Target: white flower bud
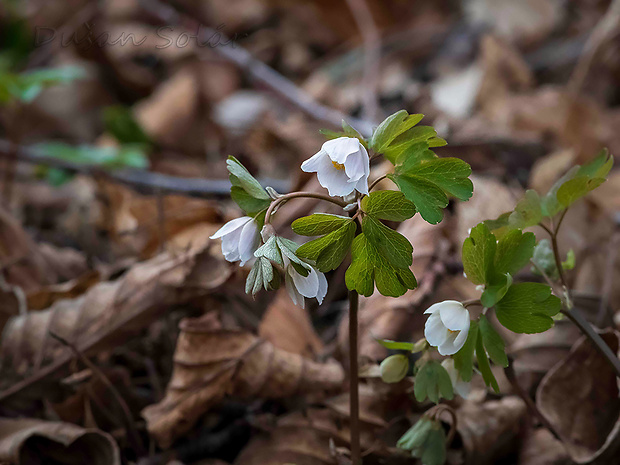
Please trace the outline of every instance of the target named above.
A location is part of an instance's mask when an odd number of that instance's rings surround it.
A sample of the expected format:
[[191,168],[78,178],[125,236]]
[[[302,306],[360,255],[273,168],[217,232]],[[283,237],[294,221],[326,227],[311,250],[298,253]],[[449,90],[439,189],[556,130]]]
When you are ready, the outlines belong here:
[[396,383],[401,381],[407,374],[409,366],[409,362],[407,356],[402,354],[395,354],[397,355],[392,355],[383,360],[380,366],[381,377],[384,382],[389,383]]
[[260,238],[258,232],[258,224],[253,218],[246,216],[234,219],[228,222],[214,234],[210,238],[212,239],[221,238],[222,252],[226,260],[231,262],[240,261],[241,267],[247,262],[254,258],[254,254],[260,243]]

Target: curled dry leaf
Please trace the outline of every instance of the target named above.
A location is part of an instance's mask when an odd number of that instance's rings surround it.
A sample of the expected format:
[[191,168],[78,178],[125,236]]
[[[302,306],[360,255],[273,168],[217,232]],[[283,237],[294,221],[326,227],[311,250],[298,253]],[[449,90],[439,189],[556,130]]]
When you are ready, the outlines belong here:
[[[615,463],[620,452],[620,399],[616,375],[607,361],[585,337],[577,342],[566,358],[555,366],[542,380],[537,392],[537,406],[541,412],[553,426],[565,445],[573,461],[580,464],[606,464]],[[618,352],[618,333],[609,330],[600,334],[614,352]]]
[[519,458],[518,465],[569,465],[571,462],[565,449],[561,441],[557,440],[547,428],[536,428],[538,429],[529,428],[524,435],[519,454]]
[[525,403],[518,397],[509,396],[497,401],[491,401],[479,404],[466,400],[457,411],[457,433],[463,443],[464,461],[465,465],[481,465],[499,463],[495,461],[514,452],[517,447],[518,437],[524,424],[526,409]]
[[85,294],[75,299],[57,301],[48,309],[14,317],[8,321],[4,331],[0,352],[3,362],[3,374],[7,383],[28,375],[32,377],[10,387],[0,394],[0,399],[17,392],[38,376],[37,370],[45,365],[58,368],[74,357],[67,349],[49,336],[50,331],[75,345],[80,351],[87,354],[111,346],[148,325],[169,307],[210,291],[224,283],[232,272],[231,265],[225,261],[214,242],[208,239],[205,244],[175,256],[166,253],[133,266],[123,277],[115,281],[103,282],[93,287]]
[[85,429],[68,423],[50,422],[34,419],[11,419],[1,418],[0,423],[0,463],[14,465],[44,465],[52,463],[59,465],[70,465],[78,463],[97,465],[121,465],[119,448],[111,436],[101,431],[93,429]]
[[303,393],[327,391],[338,389],[344,381],[344,369],[336,362],[316,363],[297,354],[286,352],[246,331],[221,329],[210,320],[188,319],[181,323],[181,331],[174,357],[174,371],[164,399],[160,403],[147,407],[143,412],[150,432],[164,448],[169,447],[175,439],[190,429],[201,415],[217,404],[228,394],[242,398],[281,398]]

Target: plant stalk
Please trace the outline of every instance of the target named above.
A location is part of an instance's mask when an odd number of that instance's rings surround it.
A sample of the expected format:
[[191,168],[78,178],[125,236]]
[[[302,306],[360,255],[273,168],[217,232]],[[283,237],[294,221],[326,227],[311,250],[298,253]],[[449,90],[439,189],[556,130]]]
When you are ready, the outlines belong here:
[[349,335],[350,383],[350,427],[351,457],[352,465],[362,465],[360,443],[359,401],[358,338],[358,322],[359,294],[355,291],[349,291]]
[[338,199],[323,194],[312,192],[301,192],[294,192],[287,194],[283,195],[272,202],[266,212],[265,219],[265,225],[270,224],[272,214],[277,206],[291,199],[296,198],[313,198],[330,202],[339,206],[343,208],[347,206],[347,203]]

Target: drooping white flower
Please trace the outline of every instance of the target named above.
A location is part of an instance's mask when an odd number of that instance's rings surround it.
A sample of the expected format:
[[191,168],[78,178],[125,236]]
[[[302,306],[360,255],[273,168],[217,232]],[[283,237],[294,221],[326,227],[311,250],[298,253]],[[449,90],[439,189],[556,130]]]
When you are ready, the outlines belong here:
[[[325,275],[310,265],[300,261],[293,262],[287,256],[283,254],[284,267],[285,271],[285,286],[294,304],[303,308],[305,304],[305,298],[316,298],[320,305],[321,304],[327,292],[328,285]],[[304,274],[299,272],[305,270]]]
[[226,260],[231,262],[240,261],[240,266],[242,266],[254,257],[254,253],[260,244],[260,239],[257,222],[251,217],[246,216],[237,218],[228,222],[214,234],[209,238],[213,239],[222,238],[222,252]]
[[460,375],[455,367],[453,358],[448,358],[442,361],[441,365],[445,368],[449,375],[453,386],[454,391],[460,396],[465,399],[468,397],[471,391],[471,382],[466,382],[461,379]]
[[346,196],[356,190],[363,194],[368,194],[368,177],[370,170],[369,156],[365,148],[357,138],[342,137],[325,142],[319,152],[301,164],[301,169],[306,172],[316,172],[320,184],[327,189],[330,196]]
[[424,313],[430,315],[425,325],[424,335],[430,345],[437,347],[440,355],[452,355],[458,352],[465,344],[470,326],[470,319],[468,310],[463,306],[461,302],[450,300],[437,303],[428,308]]

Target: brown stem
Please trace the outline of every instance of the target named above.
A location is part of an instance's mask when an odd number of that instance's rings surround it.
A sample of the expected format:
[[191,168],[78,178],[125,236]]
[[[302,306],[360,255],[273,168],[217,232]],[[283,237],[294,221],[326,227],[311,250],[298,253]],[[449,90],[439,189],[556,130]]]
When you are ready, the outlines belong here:
[[384,174],[376,179],[370,184],[369,189],[369,193],[378,183],[387,178],[387,174]]
[[265,225],[270,224],[271,217],[273,213],[275,208],[282,203],[294,198],[299,198],[303,197],[308,198],[315,198],[321,200],[327,201],[337,205],[343,208],[348,205],[347,203],[330,196],[323,194],[311,192],[295,192],[286,194],[278,198],[272,202],[267,210],[264,223]]
[[358,363],[358,322],[359,294],[352,289],[349,293],[349,348],[350,370],[350,407],[351,455],[352,465],[362,465],[360,445],[359,401],[359,386]]

